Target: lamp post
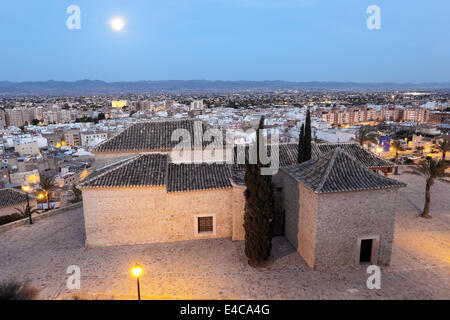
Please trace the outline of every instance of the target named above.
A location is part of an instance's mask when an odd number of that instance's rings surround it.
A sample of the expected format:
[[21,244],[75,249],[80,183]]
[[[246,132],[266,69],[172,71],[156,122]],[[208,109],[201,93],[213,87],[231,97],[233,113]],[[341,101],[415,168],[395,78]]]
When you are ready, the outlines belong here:
[[30,189],[30,186],[27,184],[26,184],[22,186],[22,190],[26,193],[26,197],[27,203],[26,212],[27,212],[29,216],[30,224],[34,223],[32,221],[30,206],[29,201],[29,195],[28,193]]
[[[45,196],[43,193],[39,193],[38,195],[38,199],[42,200]],[[41,202],[41,211],[43,211],[42,207],[43,207]]]
[[137,264],[132,268],[132,272],[137,279],[137,286],[138,300],[142,300],[140,298],[140,288],[139,277],[142,272],[143,269],[142,268],[139,264]]

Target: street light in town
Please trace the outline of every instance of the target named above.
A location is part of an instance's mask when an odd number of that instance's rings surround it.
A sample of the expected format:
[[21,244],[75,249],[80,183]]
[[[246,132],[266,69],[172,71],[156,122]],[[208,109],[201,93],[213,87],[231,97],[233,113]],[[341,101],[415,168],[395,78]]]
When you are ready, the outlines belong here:
[[29,202],[29,196],[30,186],[27,184],[26,184],[22,186],[22,190],[26,193],[26,197],[27,203],[26,212],[29,216],[30,222],[31,225],[32,223],[31,210]]
[[140,289],[139,276],[141,275],[143,268],[138,264],[136,264],[132,269],[133,276],[134,275],[137,279],[137,286],[138,300],[142,300],[140,298]]

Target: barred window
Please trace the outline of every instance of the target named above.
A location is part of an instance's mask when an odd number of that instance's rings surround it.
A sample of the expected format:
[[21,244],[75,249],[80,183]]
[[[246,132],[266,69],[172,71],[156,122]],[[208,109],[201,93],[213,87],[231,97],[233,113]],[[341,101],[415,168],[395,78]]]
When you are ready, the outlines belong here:
[[207,217],[198,217],[198,233],[211,232],[213,232],[213,217],[211,216]]

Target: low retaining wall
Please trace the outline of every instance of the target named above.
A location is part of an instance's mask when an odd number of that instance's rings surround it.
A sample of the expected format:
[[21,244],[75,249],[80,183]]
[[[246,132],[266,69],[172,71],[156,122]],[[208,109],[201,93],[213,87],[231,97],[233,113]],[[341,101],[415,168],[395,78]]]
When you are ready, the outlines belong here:
[[[82,208],[82,202],[80,202],[69,206],[37,214],[32,215],[33,225],[35,221],[39,221],[41,219],[45,218],[58,214],[78,208]],[[29,224],[29,217],[27,217],[4,225],[0,225],[0,232],[3,232],[11,229],[15,227],[20,226],[27,224]]]

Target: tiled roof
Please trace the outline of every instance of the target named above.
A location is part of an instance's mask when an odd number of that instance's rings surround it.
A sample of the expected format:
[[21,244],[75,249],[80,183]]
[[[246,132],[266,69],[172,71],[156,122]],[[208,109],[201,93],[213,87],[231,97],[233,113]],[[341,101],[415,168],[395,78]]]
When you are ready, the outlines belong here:
[[163,186],[165,178],[165,169],[167,161],[167,155],[161,154],[144,154],[133,157],[127,161],[123,161],[111,166],[99,170],[94,177],[88,176],[87,179],[80,183],[80,186],[85,188],[108,187],[126,187],[149,186]]
[[372,168],[389,167],[393,167],[394,165],[393,163],[378,156],[367,150],[363,148],[357,143],[319,143],[321,144],[316,144],[321,153],[326,153],[330,151],[334,150],[339,147],[340,148],[367,167]]
[[156,154],[142,154],[98,170],[86,178],[79,186],[83,188],[93,188],[112,187],[165,186],[168,192],[175,192],[212,189],[231,188],[229,164],[215,163],[209,164],[205,163],[197,164],[192,163],[184,164],[180,164],[168,163],[168,155],[164,154]]
[[322,155],[317,159],[313,159],[298,165],[288,167],[281,169],[300,181],[315,192],[320,193],[343,192],[406,187],[406,184],[380,175],[367,168],[341,148],[338,147]]
[[[9,188],[5,189],[0,189],[0,208],[6,207],[19,204],[26,202],[26,194],[20,191],[19,191],[12,189]],[[30,198],[32,198],[31,196],[30,194]]]
[[81,182],[82,184],[86,184],[87,182],[92,180],[107,171],[111,171],[116,168],[120,165],[129,160],[137,158],[140,155],[134,155],[124,159],[122,159],[113,163],[97,169],[84,178]]
[[[106,140],[95,147],[92,152],[106,152],[129,151],[165,151],[170,150],[179,145],[182,138],[177,136],[178,140],[172,142],[172,133],[177,129],[182,129],[190,133],[190,146],[193,147],[196,141],[201,142],[203,147],[208,145],[212,142],[203,141],[201,136],[207,128],[205,124],[201,121],[189,120],[170,120],[168,121],[151,121],[133,124],[116,135],[111,138]],[[221,145],[223,146],[223,141]]]
[[[356,143],[316,143],[312,142],[311,151],[312,155],[312,159],[316,159],[322,154],[326,153],[339,147],[366,166],[370,168],[393,167],[393,163],[378,156],[367,150],[366,150]],[[283,144],[279,144],[280,163],[280,167],[288,166],[297,164],[298,144],[296,143],[287,143]],[[243,153],[243,148],[234,147],[234,158],[235,168],[242,169],[245,167],[241,164],[237,164],[237,155]],[[271,156],[271,150],[269,146],[268,151],[268,155]],[[246,147],[246,153],[248,153],[248,147]]]
[[170,163],[168,169],[167,192],[177,192],[199,190],[231,188],[229,165],[221,163],[213,163],[209,164],[205,163],[200,163],[178,164]]
[[[273,148],[275,158],[278,154],[279,160],[279,166],[283,167],[292,165],[297,164],[298,148],[298,143],[281,143],[283,144],[273,145],[279,148]],[[241,159],[244,151],[248,158],[249,147],[247,145],[245,148],[241,146],[242,147],[234,147],[233,152],[234,168],[238,170],[243,170],[245,166],[244,163],[237,163],[242,161]],[[313,159],[320,155],[320,151],[313,142],[311,150]],[[270,158],[272,154],[272,149],[270,144],[267,148],[267,153]]]
[[245,169],[241,169],[231,168],[231,179],[236,185],[245,186],[245,180],[244,182],[245,173]]

